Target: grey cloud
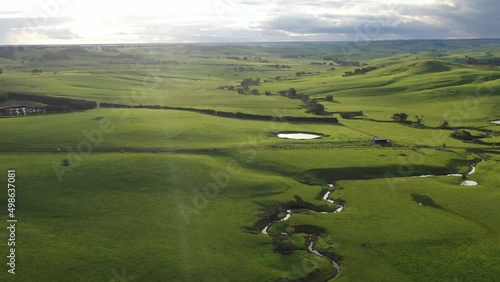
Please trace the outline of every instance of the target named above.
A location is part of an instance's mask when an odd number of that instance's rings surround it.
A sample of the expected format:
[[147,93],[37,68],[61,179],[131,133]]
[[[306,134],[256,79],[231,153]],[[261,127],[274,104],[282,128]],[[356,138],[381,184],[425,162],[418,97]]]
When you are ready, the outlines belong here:
[[[390,4],[383,1],[325,0],[213,0],[214,2],[228,5],[231,9],[224,9],[222,18],[211,11],[207,12],[206,19],[189,22],[176,15],[159,15],[152,17],[131,16],[105,21],[105,25],[126,24],[129,29],[117,31],[113,36],[121,40],[132,38],[146,42],[153,40],[202,42],[233,41],[239,42],[246,41],[331,40],[355,40],[361,38],[365,40],[476,37],[500,37],[500,16],[500,4],[495,0],[453,0],[453,5],[444,3],[429,5],[405,4]],[[57,25],[69,21],[69,18],[50,18],[48,23],[36,26],[37,32],[51,38],[71,41],[77,37],[68,29],[58,29]],[[14,30],[26,27],[30,18],[2,18],[0,13],[0,45],[3,36]],[[266,19],[257,21],[252,13],[265,11]],[[242,28],[240,20],[248,20],[248,26]],[[345,12],[351,10],[351,15]],[[356,15],[353,11],[359,11]]]

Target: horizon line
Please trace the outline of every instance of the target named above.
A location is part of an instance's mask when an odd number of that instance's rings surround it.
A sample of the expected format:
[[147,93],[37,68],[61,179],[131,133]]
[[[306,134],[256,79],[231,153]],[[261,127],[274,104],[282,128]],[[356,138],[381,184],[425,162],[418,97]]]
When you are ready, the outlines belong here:
[[368,42],[387,42],[410,41],[463,41],[486,40],[500,40],[500,37],[496,38],[483,38],[479,37],[477,38],[453,38],[439,39],[435,38],[421,39],[381,39],[354,41],[356,40],[329,40],[307,41],[251,41],[253,42],[238,41],[205,42],[165,42],[161,43],[143,42],[117,43],[53,43],[39,44],[35,43],[25,44],[0,44],[0,47],[6,47],[11,46],[20,47],[31,46],[29,47],[40,46],[119,46],[142,45],[155,45],[159,46],[166,45],[222,45],[226,44],[237,45],[262,44],[281,44],[304,43],[345,43]]

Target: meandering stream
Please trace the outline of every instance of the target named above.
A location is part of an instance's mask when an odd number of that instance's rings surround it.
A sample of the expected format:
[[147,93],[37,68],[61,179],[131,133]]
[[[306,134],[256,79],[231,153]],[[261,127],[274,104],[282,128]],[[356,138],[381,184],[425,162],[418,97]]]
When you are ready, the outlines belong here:
[[340,265],[332,259],[323,255],[318,251],[314,249],[313,250],[314,244],[314,240],[312,239],[312,235],[310,235],[310,242],[308,246],[308,251],[320,257],[325,258],[331,261],[332,265],[336,271],[336,273],[334,277],[332,279],[339,275],[340,271]]
[[[336,272],[334,276],[329,279],[329,280],[337,277],[340,273],[340,266],[337,262],[330,258],[321,254],[320,252],[314,249],[314,245],[313,234],[309,234],[310,241],[307,250],[313,254],[329,260],[332,264],[332,265]],[[329,197],[332,191],[328,191],[323,195],[322,199],[330,203],[335,204],[335,201],[330,199]],[[279,220],[281,222],[286,221],[290,219],[293,211],[291,209],[287,209],[285,217]],[[262,234],[269,235],[268,229],[275,221],[268,223],[261,232]],[[332,213],[338,213],[342,211],[344,207],[341,205],[337,205],[337,209]],[[329,188],[334,188],[334,184],[328,184]],[[328,214],[328,212],[321,212],[321,214]],[[281,233],[284,235],[289,235],[286,233]]]
[[[417,177],[426,178],[440,176],[457,177],[461,177],[465,178],[466,175],[471,175],[475,173],[477,169],[476,167],[477,163],[475,163],[471,165],[469,172],[464,175],[465,174],[461,174],[455,173],[457,174],[438,175],[429,175],[411,176],[413,177]],[[460,185],[463,186],[477,186],[478,184],[478,182],[471,180],[463,180]],[[404,177],[399,177],[402,178],[406,178]],[[484,161],[483,159],[481,162]]]
[[[307,248],[309,252],[315,255],[329,260],[336,272],[334,276],[328,279],[333,279],[339,275],[341,270],[340,265],[334,260],[320,253],[318,250],[314,249],[314,245],[313,234],[309,234],[309,242]],[[477,163],[473,163],[471,166],[469,171],[465,175],[456,173],[455,174],[439,175],[422,175],[416,177],[421,177],[425,178],[439,176],[457,177],[461,177],[465,178],[466,175],[471,175],[477,172]],[[335,205],[335,201],[329,198],[332,191],[327,191],[322,197],[323,200],[328,202]],[[469,180],[465,180],[460,184],[463,186],[475,186],[479,184],[475,181]],[[293,211],[290,209],[288,209],[285,216],[279,220],[281,222],[289,220],[291,218]],[[268,223],[261,232],[261,233],[269,235],[268,229],[275,221]],[[337,209],[332,213],[339,213],[343,211],[344,206],[337,204]],[[335,188],[333,184],[328,184],[329,188]],[[329,214],[329,212],[321,212],[321,214]],[[289,235],[284,232],[283,235]]]

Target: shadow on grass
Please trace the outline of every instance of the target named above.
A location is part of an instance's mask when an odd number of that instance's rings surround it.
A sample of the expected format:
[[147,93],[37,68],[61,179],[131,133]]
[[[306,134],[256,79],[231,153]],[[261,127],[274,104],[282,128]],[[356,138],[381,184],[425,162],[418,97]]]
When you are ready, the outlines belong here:
[[429,174],[434,175],[445,175],[454,172],[453,168],[422,165],[387,165],[389,166],[369,167],[353,167],[331,168],[311,169],[306,171],[299,177],[298,181],[302,183],[316,183],[319,181],[328,182],[340,180],[365,180],[381,178],[403,177],[407,177],[425,175]]
[[320,235],[327,234],[327,230],[324,228],[320,226],[312,225],[294,225],[293,228],[295,229],[295,233],[299,233],[312,234]]
[[411,194],[413,201],[415,201],[417,203],[422,204],[420,205],[439,209],[443,209],[443,207],[438,204],[431,198],[425,195],[417,194],[418,193],[413,193]]

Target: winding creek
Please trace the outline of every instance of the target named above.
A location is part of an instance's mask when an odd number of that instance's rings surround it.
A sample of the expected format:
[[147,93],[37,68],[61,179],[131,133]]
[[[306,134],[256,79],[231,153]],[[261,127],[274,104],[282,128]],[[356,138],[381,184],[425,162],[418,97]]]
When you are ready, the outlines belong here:
[[[314,244],[315,240],[312,238],[316,235],[309,234],[309,242],[307,248],[309,252],[315,255],[329,260],[335,270],[335,275],[328,280],[333,279],[339,275],[341,271],[340,265],[334,260],[320,253],[318,250],[314,249]],[[477,163],[473,163],[470,168],[469,172],[465,174],[461,174],[455,173],[456,174],[438,175],[427,175],[415,176],[425,178],[438,176],[459,177],[465,178],[460,185],[463,186],[475,186],[479,184],[475,181],[465,179],[466,176],[476,173],[477,169],[476,170]],[[323,200],[335,205],[335,201],[329,198],[332,191],[328,191],[322,196],[322,200]],[[278,221],[281,222],[289,220],[292,216],[293,210],[288,209],[285,216]],[[272,221],[264,227],[264,228],[261,232],[262,234],[269,235],[268,228],[276,221]],[[339,213],[343,211],[344,206],[336,204],[337,208],[333,213]],[[334,189],[336,187],[332,184],[328,184],[330,189]],[[321,214],[329,214],[329,212],[321,212]],[[285,231],[282,235],[289,235]],[[485,160],[481,160],[482,163]],[[316,237],[319,239],[319,236]],[[418,204],[422,205],[421,203]]]
[[[335,275],[329,279],[337,277],[340,273],[340,265],[334,260],[322,254],[317,250],[314,249],[314,245],[313,234],[309,234],[309,241],[307,249],[311,253],[315,255],[326,259],[330,261],[332,265],[335,270]],[[330,199],[329,197],[332,191],[328,191],[323,195],[322,199],[330,203],[335,204],[335,201]],[[279,220],[281,222],[289,220],[291,217],[293,212],[291,209],[287,209],[285,217]],[[275,221],[268,223],[261,232],[262,234],[269,235],[268,229]],[[337,205],[337,209],[332,213],[339,213],[345,208],[341,205]],[[334,188],[334,184],[328,184],[329,188]],[[329,212],[321,212],[321,214],[329,214]],[[283,235],[289,235],[284,232]]]
[[[464,178],[464,180],[462,181],[460,185],[463,186],[477,186],[478,184],[478,182],[471,180],[469,180],[465,179],[465,178],[467,175],[471,175],[475,173],[477,169],[476,168],[477,163],[475,163],[471,165],[469,172],[465,174],[461,174],[455,173],[456,174],[438,175],[425,175],[415,176],[411,176],[409,177],[414,177],[427,178],[439,176],[456,177],[460,177]],[[482,163],[485,160],[481,160]],[[399,177],[402,178],[407,178],[405,177]]]
[[318,251],[314,249],[313,250],[314,241],[312,238],[311,234],[310,237],[310,242],[308,246],[308,251],[320,257],[326,258],[327,259],[331,261],[333,267],[336,271],[336,273],[334,277],[332,279],[339,275],[340,273],[340,266],[338,263],[331,259],[323,255]]

